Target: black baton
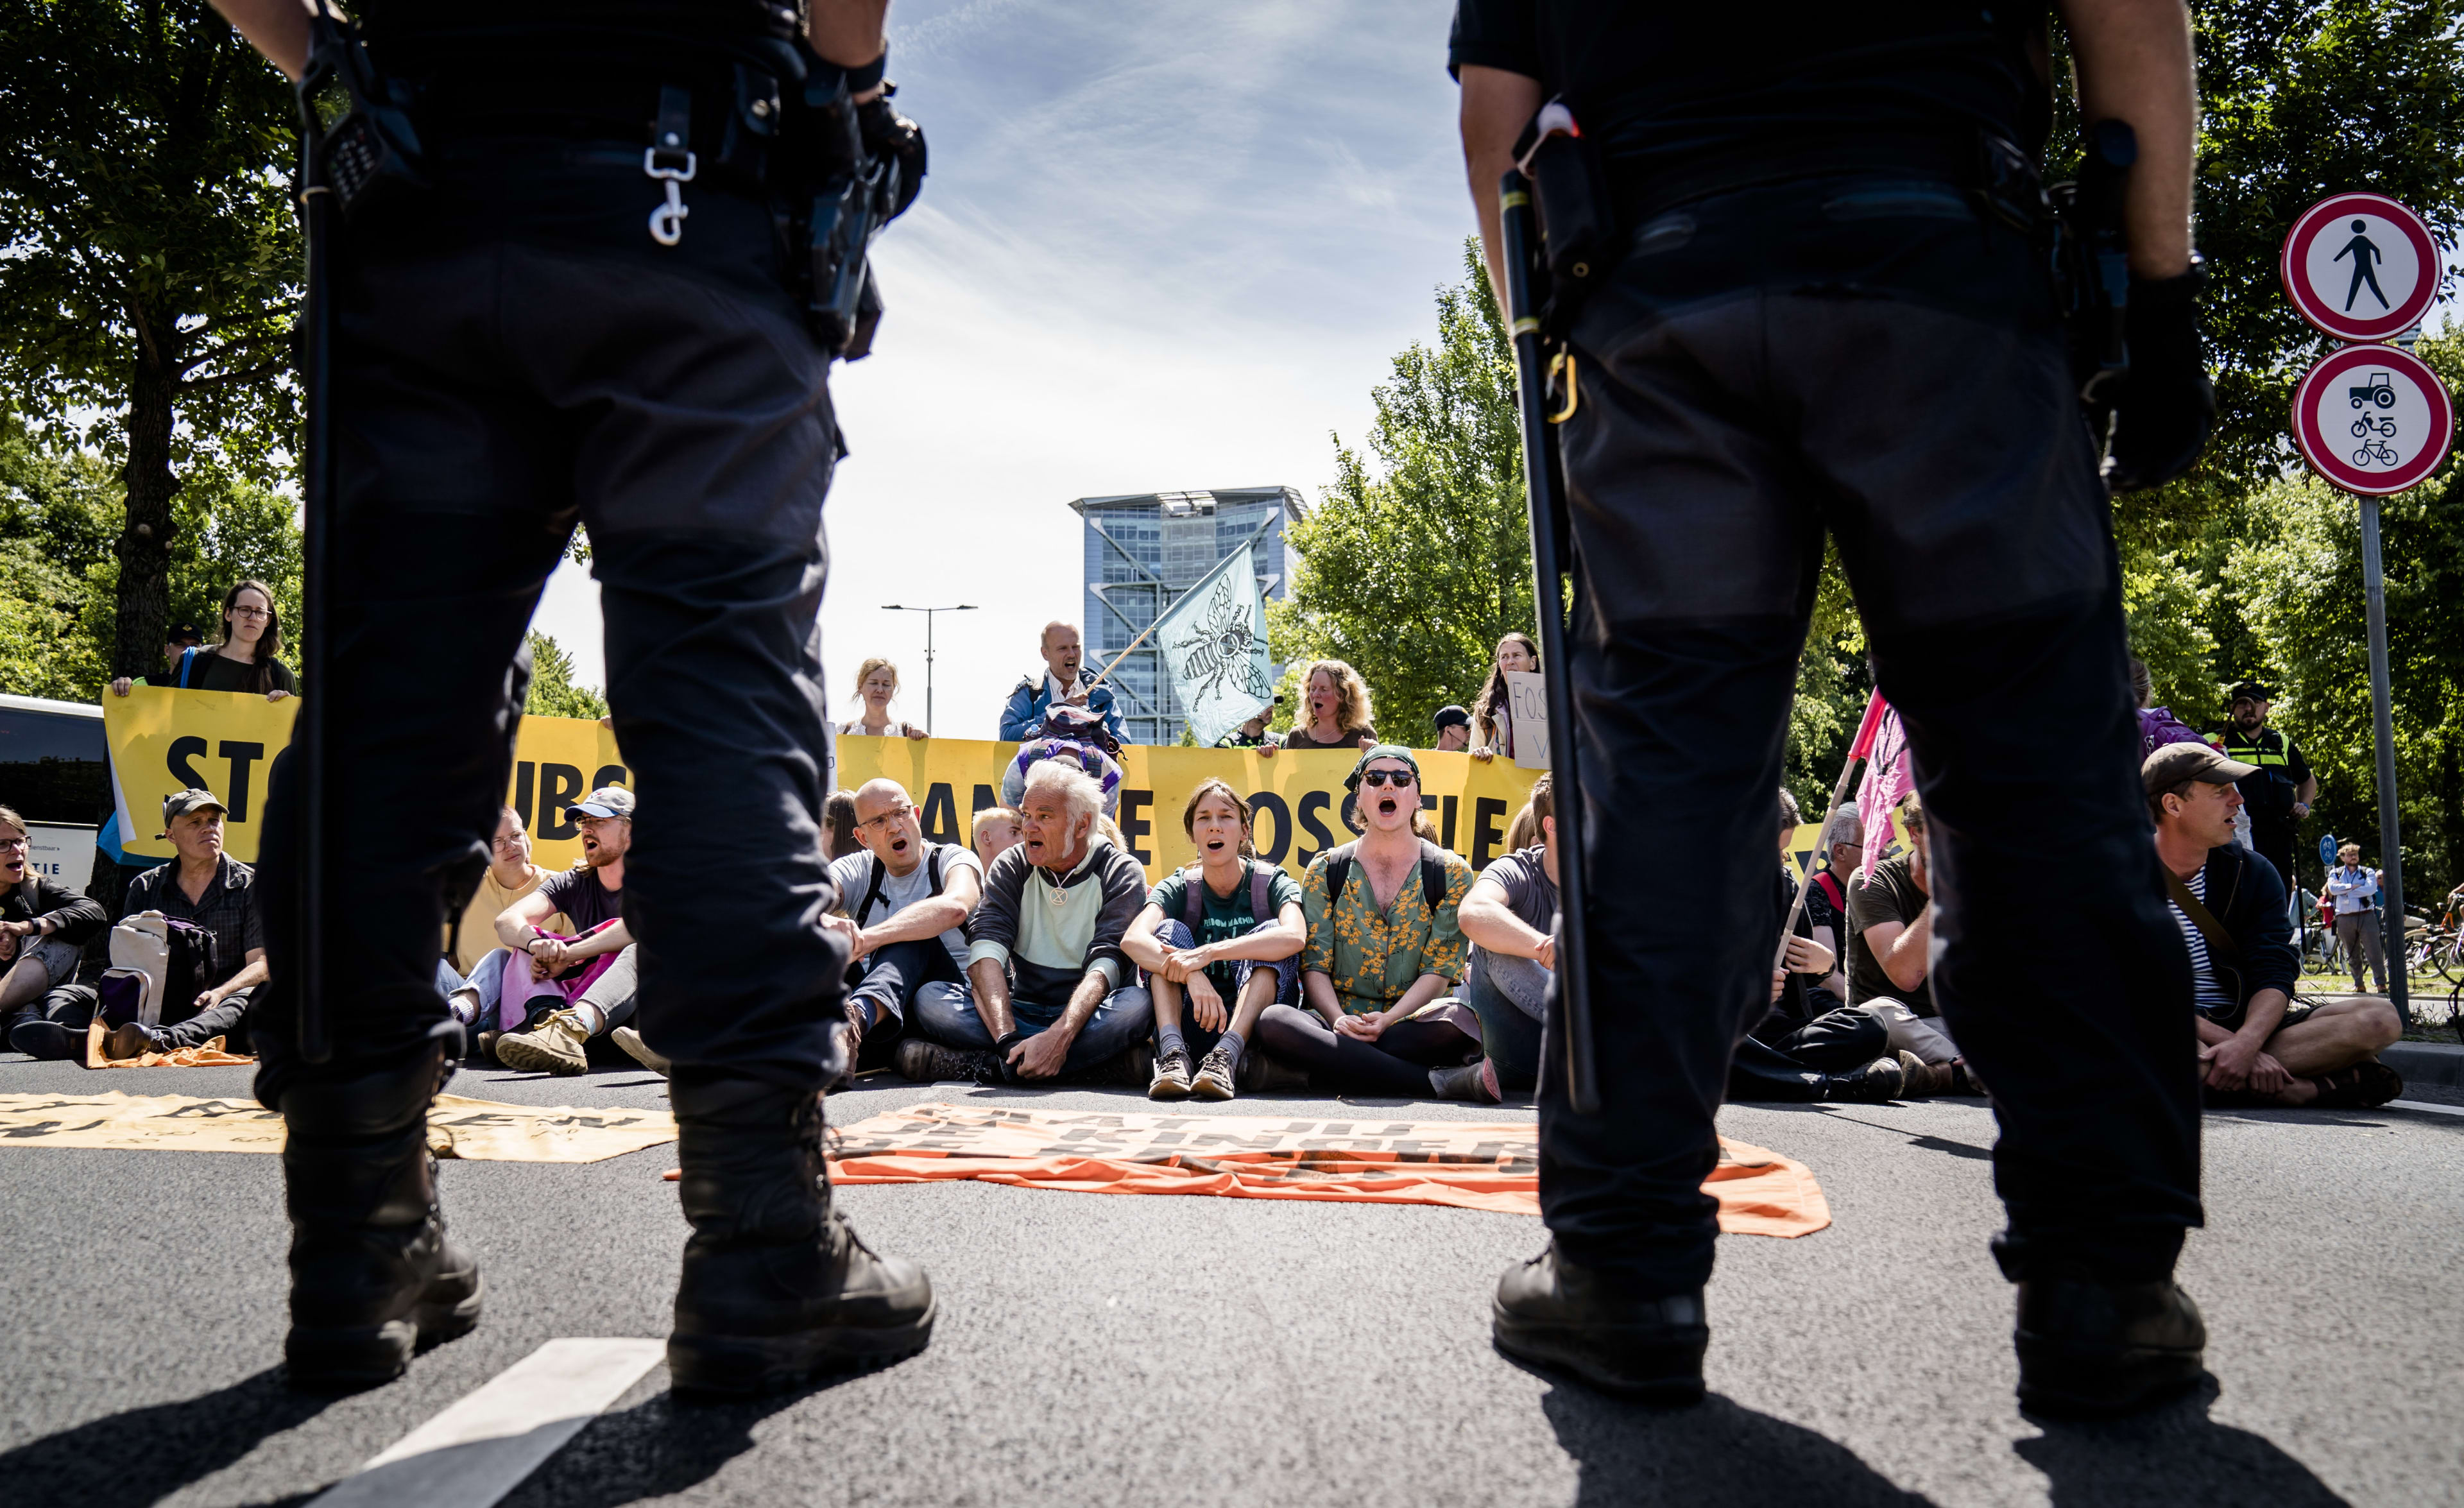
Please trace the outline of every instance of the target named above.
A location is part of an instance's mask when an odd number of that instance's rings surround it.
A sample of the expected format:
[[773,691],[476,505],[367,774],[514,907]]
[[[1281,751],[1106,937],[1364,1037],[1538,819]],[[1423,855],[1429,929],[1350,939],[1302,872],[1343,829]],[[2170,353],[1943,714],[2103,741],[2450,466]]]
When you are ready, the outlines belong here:
[[1532,287],[1535,258],[1541,254],[1528,179],[1519,169],[1509,169],[1501,177],[1501,215],[1510,327],[1516,359],[1519,405],[1535,588],[1535,614],[1543,658],[1561,902],[1555,980],[1571,1105],[1577,1114],[1595,1115],[1600,1107],[1588,991],[1585,877],[1583,865],[1582,801],[1563,608],[1568,562],[1560,557],[1570,537],[1561,466],[1547,412],[1548,354]]

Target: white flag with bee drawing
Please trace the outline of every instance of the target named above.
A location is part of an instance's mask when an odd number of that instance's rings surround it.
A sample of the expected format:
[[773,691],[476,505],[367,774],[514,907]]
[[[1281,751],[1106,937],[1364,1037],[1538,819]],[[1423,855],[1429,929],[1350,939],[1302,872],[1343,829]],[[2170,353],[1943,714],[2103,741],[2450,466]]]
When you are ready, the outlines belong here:
[[1257,581],[1252,545],[1243,545],[1176,600],[1154,630],[1175,691],[1199,746],[1209,746],[1273,703],[1264,599]]

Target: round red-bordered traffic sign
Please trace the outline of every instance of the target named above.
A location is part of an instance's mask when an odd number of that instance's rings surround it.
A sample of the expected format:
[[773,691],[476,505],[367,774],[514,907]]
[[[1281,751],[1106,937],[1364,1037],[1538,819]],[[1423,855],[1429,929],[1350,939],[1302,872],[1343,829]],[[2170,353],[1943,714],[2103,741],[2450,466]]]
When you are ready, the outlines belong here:
[[2414,355],[2395,346],[2355,345],[2337,350],[2317,363],[2298,385],[2293,400],[2292,432],[2310,467],[2330,483],[2351,493],[2383,496],[2404,491],[2425,480],[2444,460],[2453,440],[2453,409],[2451,397],[2433,371]]
[[2280,256],[2279,276],[2289,299],[2305,321],[2331,337],[2349,342],[2381,342],[2402,334],[2418,322],[2437,297],[2441,271],[2439,250],[2426,224],[2409,208],[2382,194],[2355,192],[2334,195],[2302,212],[2287,236]]

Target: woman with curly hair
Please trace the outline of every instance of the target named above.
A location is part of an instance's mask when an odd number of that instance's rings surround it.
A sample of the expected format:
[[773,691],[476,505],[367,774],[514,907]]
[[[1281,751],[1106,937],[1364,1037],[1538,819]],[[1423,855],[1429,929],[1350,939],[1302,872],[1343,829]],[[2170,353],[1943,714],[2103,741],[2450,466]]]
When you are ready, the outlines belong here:
[[1364,749],[1376,744],[1370,693],[1364,681],[1353,668],[1339,659],[1313,660],[1305,674],[1303,717],[1284,738],[1282,746],[1288,749]]

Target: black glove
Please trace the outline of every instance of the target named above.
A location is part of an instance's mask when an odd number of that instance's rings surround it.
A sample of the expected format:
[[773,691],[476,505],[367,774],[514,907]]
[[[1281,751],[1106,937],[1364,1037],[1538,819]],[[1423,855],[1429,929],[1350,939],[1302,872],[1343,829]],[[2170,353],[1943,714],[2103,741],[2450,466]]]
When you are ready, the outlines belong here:
[[2195,462],[2212,428],[2216,401],[2205,368],[2197,317],[2197,299],[2206,282],[2204,263],[2194,253],[2188,272],[2164,280],[2131,279],[2125,327],[2130,367],[2114,399],[2115,417],[2104,473],[2112,491],[2121,492],[2157,486],[2181,475]]
[[898,114],[891,101],[895,86],[891,84],[883,95],[857,107],[859,130],[866,148],[875,156],[894,160],[899,167],[894,200],[883,217],[885,223],[903,214],[918,195],[929,162],[924,135],[916,122]]

